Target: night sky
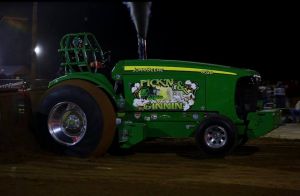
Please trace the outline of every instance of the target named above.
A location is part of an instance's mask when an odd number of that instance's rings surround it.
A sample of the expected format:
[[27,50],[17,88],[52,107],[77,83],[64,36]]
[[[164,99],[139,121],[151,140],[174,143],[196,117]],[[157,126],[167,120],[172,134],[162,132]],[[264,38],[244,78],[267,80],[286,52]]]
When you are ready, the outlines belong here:
[[[300,79],[296,70],[299,65],[299,13],[295,5],[281,4],[239,4],[229,5],[224,3],[211,5],[206,4],[170,2],[166,3],[155,1],[152,5],[147,42],[148,46],[148,58],[185,60],[211,63],[237,67],[254,69],[260,72],[265,79]],[[43,53],[38,60],[39,74],[43,77],[51,77],[58,70],[59,58],[57,51],[60,39],[64,34],[74,32],[91,32],[95,34],[100,44],[104,50],[110,50],[112,54],[112,64],[122,59],[133,59],[138,57],[136,33],[128,12],[127,7],[120,2],[83,3],[79,2],[72,3],[48,2],[38,2],[38,42],[43,48]],[[32,3],[8,3],[0,3],[0,15],[16,16],[29,18],[28,24],[29,28],[20,29],[1,21],[0,26],[0,65],[30,65],[31,34],[30,29]]]

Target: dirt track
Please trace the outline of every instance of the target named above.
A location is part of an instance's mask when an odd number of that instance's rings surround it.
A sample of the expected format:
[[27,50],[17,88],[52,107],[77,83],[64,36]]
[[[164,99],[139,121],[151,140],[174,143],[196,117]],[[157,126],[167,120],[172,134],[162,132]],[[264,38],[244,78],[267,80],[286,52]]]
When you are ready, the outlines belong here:
[[211,159],[200,154],[190,140],[171,140],[148,142],[138,146],[135,154],[119,157],[107,155],[101,158],[84,159],[58,156],[41,152],[28,153],[20,152],[15,154],[1,152],[0,165],[0,195],[121,195],[220,195],[300,195],[300,141],[285,140],[262,138],[251,142],[235,151],[232,155],[222,159]]
[[290,140],[262,138],[252,141],[245,146],[238,149],[230,156],[221,159],[213,159],[203,156],[195,147],[192,140],[159,140],[145,143],[137,146],[135,154],[119,157],[107,155],[101,158],[79,159],[81,158],[61,157],[40,151],[36,144],[33,135],[24,127],[28,127],[28,113],[18,114],[17,109],[10,104],[16,99],[10,99],[11,95],[1,94],[0,99],[1,112],[0,127],[0,195],[23,195],[51,195],[55,196],[62,195],[95,195],[199,195],[300,195],[300,140]]

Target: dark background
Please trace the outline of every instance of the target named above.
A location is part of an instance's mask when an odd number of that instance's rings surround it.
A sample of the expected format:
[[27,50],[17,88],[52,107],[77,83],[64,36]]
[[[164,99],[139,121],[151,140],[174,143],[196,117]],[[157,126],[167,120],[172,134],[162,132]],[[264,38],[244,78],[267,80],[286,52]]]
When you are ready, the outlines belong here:
[[[237,67],[254,69],[260,72],[265,80],[280,80],[299,79],[297,68],[299,64],[299,14],[295,5],[278,3],[261,4],[247,3],[230,5],[226,3],[209,5],[190,2],[160,2],[152,2],[152,11],[150,19],[147,42],[148,46],[148,58],[170,59],[196,61]],[[103,49],[112,51],[112,63],[122,59],[133,59],[138,57],[136,33],[128,12],[127,7],[120,2],[38,2],[38,43],[43,47],[43,53],[38,59],[38,72],[41,77],[54,77],[54,73],[58,71],[59,59],[57,51],[60,39],[65,33],[86,31],[94,33]],[[31,28],[32,2],[0,2],[0,15],[27,17],[29,28],[21,30],[4,22],[0,22],[0,65],[12,66],[21,65],[30,66],[31,42]]]

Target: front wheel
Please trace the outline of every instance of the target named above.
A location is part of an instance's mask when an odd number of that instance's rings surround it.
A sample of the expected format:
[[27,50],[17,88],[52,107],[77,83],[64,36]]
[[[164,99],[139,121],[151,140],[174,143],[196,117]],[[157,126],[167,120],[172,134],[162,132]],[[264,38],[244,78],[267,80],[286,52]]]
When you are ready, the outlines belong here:
[[195,140],[198,147],[205,153],[209,155],[216,156],[223,156],[229,153],[235,147],[237,135],[236,127],[234,125],[230,120],[225,117],[221,116],[211,116],[204,120],[200,125],[195,135]]

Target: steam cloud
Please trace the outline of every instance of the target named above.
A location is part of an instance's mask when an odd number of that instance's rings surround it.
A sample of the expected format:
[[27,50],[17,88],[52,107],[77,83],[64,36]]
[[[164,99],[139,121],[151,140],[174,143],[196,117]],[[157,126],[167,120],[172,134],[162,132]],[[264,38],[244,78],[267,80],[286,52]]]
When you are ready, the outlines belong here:
[[124,2],[124,3],[128,8],[130,10],[130,14],[133,22],[135,26],[137,33],[144,39],[146,39],[147,35],[148,28],[149,22],[149,17],[151,12],[151,8],[152,2]]

